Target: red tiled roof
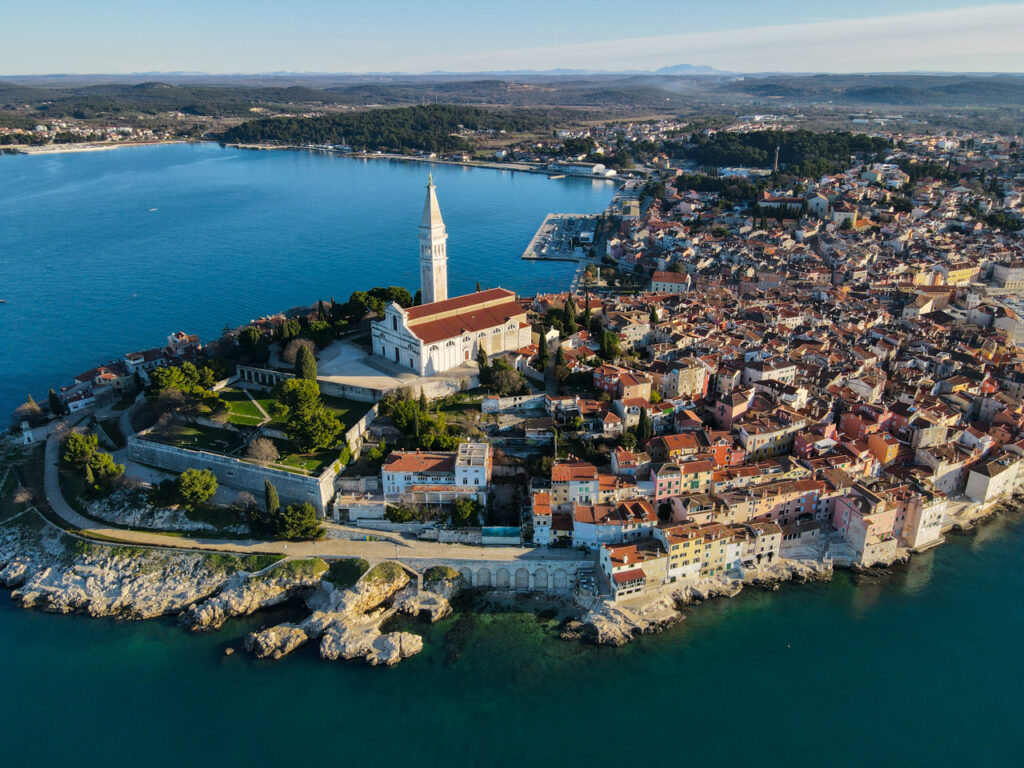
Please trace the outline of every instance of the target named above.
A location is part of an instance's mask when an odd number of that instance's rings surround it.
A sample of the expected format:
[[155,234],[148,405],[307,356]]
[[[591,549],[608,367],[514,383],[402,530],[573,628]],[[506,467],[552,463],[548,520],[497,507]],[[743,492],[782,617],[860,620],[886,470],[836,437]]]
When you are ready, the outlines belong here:
[[383,467],[384,471],[413,473],[436,472],[454,472],[455,454],[451,453],[429,453],[394,451],[388,457]]
[[449,316],[433,319],[426,319],[409,323],[409,330],[425,343],[431,343],[460,336],[464,332],[476,332],[504,325],[508,320],[521,318],[525,313],[514,298],[493,306],[479,307],[472,304],[465,310]]
[[[515,299],[515,293],[506,289],[496,288],[450,298],[445,300],[412,307],[405,310],[407,316],[410,322],[437,314],[465,309],[481,303],[503,299]],[[517,309],[522,312],[517,303]]]

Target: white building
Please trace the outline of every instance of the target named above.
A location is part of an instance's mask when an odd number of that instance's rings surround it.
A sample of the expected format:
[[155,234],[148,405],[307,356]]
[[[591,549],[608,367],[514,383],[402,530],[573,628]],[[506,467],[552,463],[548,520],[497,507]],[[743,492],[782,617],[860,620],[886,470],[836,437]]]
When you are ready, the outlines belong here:
[[386,501],[425,504],[449,504],[461,497],[472,497],[484,504],[492,475],[492,458],[490,445],[486,443],[462,443],[455,452],[392,451],[381,468],[382,486]]
[[514,292],[497,288],[447,299],[447,278],[446,233],[439,209],[433,184],[429,183],[419,234],[423,305],[405,308],[393,302],[385,310],[384,318],[372,324],[372,346],[374,354],[386,358],[423,376],[438,374],[475,360],[481,349],[489,357],[522,348],[531,344],[531,329],[526,320],[526,310],[518,303]]

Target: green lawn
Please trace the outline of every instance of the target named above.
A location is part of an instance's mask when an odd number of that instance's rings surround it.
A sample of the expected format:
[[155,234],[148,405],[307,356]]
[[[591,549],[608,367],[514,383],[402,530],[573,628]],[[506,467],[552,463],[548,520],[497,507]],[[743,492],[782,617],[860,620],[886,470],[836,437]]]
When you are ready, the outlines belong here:
[[343,423],[346,432],[370,410],[372,404],[355,401],[331,396],[322,396],[325,407]]
[[219,392],[221,398],[226,404],[228,408],[228,421],[241,426],[257,426],[263,422],[264,418],[258,408],[247,395],[244,391],[229,388],[225,388]]
[[162,428],[156,428],[148,434],[148,438],[160,442],[178,447],[224,454],[230,454],[241,446],[241,439],[239,434],[232,431],[175,421]]
[[287,440],[275,439],[274,441],[280,454],[277,464],[285,468],[290,468],[303,474],[320,475],[328,466],[339,458],[340,450],[336,449],[329,449],[313,453],[301,453],[293,443]]

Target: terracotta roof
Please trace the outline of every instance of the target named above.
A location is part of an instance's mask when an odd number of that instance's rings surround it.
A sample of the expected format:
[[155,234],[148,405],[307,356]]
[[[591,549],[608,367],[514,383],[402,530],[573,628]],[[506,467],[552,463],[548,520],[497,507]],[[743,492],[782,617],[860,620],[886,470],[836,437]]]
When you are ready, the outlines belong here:
[[516,319],[518,328],[519,318],[524,316],[525,312],[514,299],[510,298],[506,301],[490,306],[469,305],[465,308],[445,317],[429,318],[408,323],[410,331],[425,343],[431,343],[460,336],[464,332],[476,332],[503,325],[511,319]]
[[514,292],[500,288],[495,288],[450,298],[445,300],[411,307],[404,310],[410,322],[440,313],[465,309],[480,303],[505,299],[514,299]]
[[455,459],[455,453],[430,453],[394,451],[388,457],[383,467],[384,471],[415,473],[454,473]]

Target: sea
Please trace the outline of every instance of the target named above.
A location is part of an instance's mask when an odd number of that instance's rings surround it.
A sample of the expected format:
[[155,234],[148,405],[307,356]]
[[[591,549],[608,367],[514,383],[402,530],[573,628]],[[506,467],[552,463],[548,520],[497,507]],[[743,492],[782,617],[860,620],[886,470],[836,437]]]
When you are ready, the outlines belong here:
[[[469,767],[574,766],[1020,766],[1024,752],[1024,662],[1017,644],[1024,631],[1024,518],[1011,513],[887,573],[862,578],[841,572],[829,583],[783,586],[776,592],[755,589],[688,608],[683,623],[620,648],[594,647],[558,639],[558,617],[542,602],[483,612],[465,604],[437,625],[406,623],[426,639],[423,653],[387,670],[319,659],[313,646],[278,661],[257,661],[240,649],[246,632],[295,616],[289,607],[230,622],[220,633],[189,634],[171,619],[132,623],[20,610],[0,594],[0,764],[12,766],[283,766],[314,764]],[[0,157],[0,286],[9,304],[0,306],[3,384],[6,399],[45,387],[62,373],[143,345],[179,327],[210,337],[222,326],[285,307],[382,283],[415,285],[415,235],[427,169],[421,165],[344,159],[298,152],[245,152],[200,144],[45,157]],[[517,257],[547,211],[599,212],[612,192],[603,186],[478,169],[433,168],[448,231],[452,289],[499,284],[527,293],[560,287],[571,273],[571,265],[522,264]]]
[[382,285],[402,285],[414,293],[419,284],[417,228],[421,218],[428,176],[432,172],[448,234],[449,296],[489,287],[505,287],[524,295],[567,288],[576,266],[572,263],[523,261],[520,257],[546,214],[602,212],[615,191],[612,181],[577,178],[554,180],[538,174],[396,160],[347,158],[321,152],[241,150],[203,143],[40,155],[0,155],[0,301],[0,414],[8,414],[30,394],[38,400],[83,372],[136,350],[165,345],[169,334],[182,330],[212,341],[224,330],[265,315],[333,297],[344,302],[352,292]]

